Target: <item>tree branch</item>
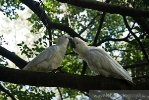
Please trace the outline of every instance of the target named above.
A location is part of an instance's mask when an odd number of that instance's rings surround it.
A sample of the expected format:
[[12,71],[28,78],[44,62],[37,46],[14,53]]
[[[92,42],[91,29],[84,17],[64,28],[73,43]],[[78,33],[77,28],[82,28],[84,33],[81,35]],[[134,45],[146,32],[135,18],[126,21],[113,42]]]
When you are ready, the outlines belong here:
[[103,25],[104,20],[106,13],[104,12],[101,17],[99,26],[94,40],[93,43],[94,47],[97,43],[97,41],[101,30]]
[[22,70],[14,69],[0,66],[0,73],[1,73],[0,77],[0,81],[8,82],[17,84],[30,85],[37,86],[54,87],[60,87],[76,89],[81,90],[87,91],[90,90],[98,90],[96,89],[102,90],[106,89],[107,90],[116,89],[114,90],[125,89],[131,89],[131,85],[129,84],[124,80],[117,79],[113,78],[109,78],[98,76],[93,76],[79,75],[67,73],[62,73],[58,72],[56,73],[50,72],[52,73],[36,72],[24,71]]
[[85,61],[83,61],[83,65],[81,73],[81,75],[84,75],[86,71],[88,65],[87,64]]
[[0,55],[1,55],[6,58],[13,62],[13,63],[21,69],[25,67],[24,66],[28,63],[27,62],[15,54],[16,53],[11,52],[3,47],[1,45],[0,47]]
[[125,22],[126,27],[128,30],[134,37],[140,46],[140,48],[141,48],[144,55],[148,63],[149,63],[149,59],[147,54],[142,43],[138,37],[133,33],[127,21],[126,16],[123,16],[124,24]]
[[[101,31],[103,24],[105,18],[106,12],[103,12],[102,16],[101,17],[99,26],[94,40],[93,43],[94,46],[96,46],[98,38],[99,38],[99,35]],[[105,4],[106,3],[109,3],[110,1],[111,0],[106,0]]]
[[141,25],[140,26],[143,30],[145,32],[149,35],[149,24],[145,23],[145,20],[142,18],[138,18],[134,17],[133,19],[139,24],[137,25]]
[[46,27],[48,29],[46,30],[51,29],[58,29],[67,33],[72,37],[78,37],[85,41],[87,40],[83,38],[78,34],[71,28],[67,26],[60,23],[52,22],[48,17],[45,12],[40,6],[39,2],[38,2],[31,0],[20,0],[20,1],[30,8],[39,18],[43,23]]
[[95,20],[100,14],[97,14],[90,22],[87,26],[80,31],[79,34],[80,36],[92,23],[93,25],[93,23]]
[[8,91],[10,90],[8,90],[3,86],[1,82],[0,83],[0,90],[7,94],[10,98],[11,97],[12,100],[16,100],[16,98]]
[[57,87],[58,93],[59,91],[60,99],[61,100],[63,100],[62,94],[60,89],[61,88]]
[[130,69],[134,68],[138,68],[146,66],[149,66],[148,62],[143,62],[141,63],[137,63],[130,65],[124,66],[124,70],[125,69],[131,68]]
[[137,17],[135,16],[140,17],[144,17],[148,18],[149,16],[149,11],[145,11],[137,9],[126,7],[119,6],[115,5],[108,4],[97,1],[87,0],[56,0],[60,2],[66,3],[80,7],[87,8],[100,11],[107,12],[113,14],[119,14],[127,16],[130,16]]
[[106,38],[102,40],[98,43],[97,44],[96,46],[98,46],[105,42],[110,41],[116,41],[114,42],[118,41],[122,41],[129,42],[128,40],[129,34],[125,37],[120,39],[109,38],[111,37]]

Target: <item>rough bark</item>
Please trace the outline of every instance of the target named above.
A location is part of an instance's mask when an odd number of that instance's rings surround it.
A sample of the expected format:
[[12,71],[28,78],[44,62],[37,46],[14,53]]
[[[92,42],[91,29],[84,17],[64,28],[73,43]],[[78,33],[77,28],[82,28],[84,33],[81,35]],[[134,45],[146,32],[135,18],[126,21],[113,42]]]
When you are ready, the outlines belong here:
[[0,47],[0,55],[1,55],[6,58],[13,62],[13,63],[21,69],[27,64],[27,62],[15,54],[15,53],[8,50],[1,46]]
[[100,11],[107,12],[113,14],[119,14],[127,16],[138,17],[144,17],[148,18],[149,16],[149,11],[145,11],[137,9],[126,7],[125,7],[114,5],[109,4],[100,2],[99,1],[87,0],[56,0],[63,3],[67,3],[73,5],[84,8],[87,8]]
[[51,72],[47,73],[41,72],[36,72],[26,71],[4,67],[0,66],[0,73],[1,73],[0,77],[0,81],[8,82],[18,84],[28,85],[37,86],[54,87],[59,87],[70,88],[75,89],[88,91],[89,90],[98,90],[96,89],[103,90],[119,90],[124,89],[122,90],[131,89],[131,84],[130,84],[124,80],[117,79],[113,78],[109,78],[98,76],[92,76],[80,75],[72,74],[64,72],[59,72],[55,73]]

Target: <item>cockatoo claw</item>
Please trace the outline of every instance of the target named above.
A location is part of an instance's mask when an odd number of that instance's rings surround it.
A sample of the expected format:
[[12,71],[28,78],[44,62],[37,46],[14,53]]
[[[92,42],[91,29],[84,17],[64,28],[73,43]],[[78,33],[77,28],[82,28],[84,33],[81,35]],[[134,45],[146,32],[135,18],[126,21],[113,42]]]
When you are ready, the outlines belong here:
[[62,67],[57,67],[59,68],[49,71],[50,74],[51,72],[54,73],[61,72]]

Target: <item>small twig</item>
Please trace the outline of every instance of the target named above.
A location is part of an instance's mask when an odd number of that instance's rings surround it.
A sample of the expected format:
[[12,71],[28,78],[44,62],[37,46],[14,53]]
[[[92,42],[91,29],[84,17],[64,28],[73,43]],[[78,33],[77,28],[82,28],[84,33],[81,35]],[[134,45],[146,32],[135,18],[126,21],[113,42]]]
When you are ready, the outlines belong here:
[[145,66],[149,66],[148,62],[144,62],[142,61],[141,63],[137,63],[130,65],[128,65],[124,66],[124,70],[125,69],[131,68],[129,69],[137,68],[141,68],[139,67],[144,68]]
[[0,90],[7,94],[10,98],[11,97],[12,100],[16,100],[16,98],[8,91],[10,90],[7,90],[3,85],[1,81],[0,84]]
[[[94,40],[93,43],[94,46],[96,46],[100,33],[102,28],[103,24],[105,18],[106,12],[103,12],[102,16],[101,17],[99,26]],[[109,0],[104,1],[107,3],[108,3],[111,1]]]
[[104,20],[106,13],[104,12],[101,17],[99,26],[94,40],[93,43],[93,45],[96,45],[97,43],[98,38],[102,27],[103,25]]
[[63,100],[62,94],[60,88],[58,86],[57,89],[59,93],[61,100]]
[[79,36],[80,35],[92,24],[93,24],[93,23],[95,20],[100,14],[98,13],[90,22],[90,23],[79,32]]
[[140,48],[141,48],[143,53],[145,57],[149,64],[148,54],[147,56],[147,54],[142,43],[138,37],[133,33],[127,21],[126,16],[123,16],[124,24],[125,22],[126,27],[128,30],[134,37],[140,46]]
[[81,75],[84,75],[86,71],[87,67],[87,64],[84,60],[83,63],[83,67],[81,73]]
[[49,46],[53,45],[52,44],[52,32],[51,31],[53,30],[50,29],[48,30],[47,30],[49,38]]
[[[104,39],[98,43],[97,44],[96,46],[98,46],[105,42],[110,41],[116,41],[114,42],[118,41],[122,41],[129,42],[128,38],[129,38],[130,35],[129,34],[125,37],[120,39],[111,38],[109,37]],[[106,36],[105,35],[105,37],[106,37]]]
[[[50,28],[46,28],[48,27],[48,21],[47,20],[43,18],[46,23],[46,25],[45,26],[48,33],[49,39],[49,46],[53,45],[52,44],[52,41],[51,43],[52,39],[52,33]],[[42,15],[43,17],[45,13],[45,6],[43,2],[41,1],[43,0],[39,0],[40,4],[41,4],[44,11],[43,11],[40,16],[42,19]]]
[[149,80],[149,75],[145,75],[141,76],[135,77],[132,79],[136,80],[144,78],[148,78]]
[[69,7],[68,9],[68,4],[66,3],[64,3],[65,8],[64,12],[64,16],[66,14],[67,15],[68,25],[68,26],[72,27],[70,18],[71,16],[70,17],[70,12],[68,11]]

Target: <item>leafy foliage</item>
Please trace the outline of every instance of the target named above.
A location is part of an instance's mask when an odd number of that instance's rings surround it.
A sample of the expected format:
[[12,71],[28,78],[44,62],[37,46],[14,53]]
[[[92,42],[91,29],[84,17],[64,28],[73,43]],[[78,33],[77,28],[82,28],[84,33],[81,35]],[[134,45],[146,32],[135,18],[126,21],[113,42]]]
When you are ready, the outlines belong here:
[[7,14],[5,15],[11,19],[17,19],[15,18],[19,17],[16,11],[17,10],[24,10],[24,8],[20,2],[18,1],[20,0],[1,0],[0,4],[1,6],[1,11],[5,14]]
[[[4,57],[2,56],[0,56],[0,66],[7,66],[8,64],[8,63]],[[8,44],[7,43],[4,38],[2,34],[0,37],[0,46],[4,44]]]
[[[51,98],[55,97],[55,93],[52,91],[48,90],[48,88],[42,87],[36,88],[38,87],[30,86],[26,86],[13,84],[5,83],[5,86],[10,89],[11,89],[11,93],[20,100],[29,100],[27,99],[34,100],[40,100],[45,99],[43,100],[53,99]],[[7,99],[7,95],[3,95],[3,99]]]
[[[48,18],[54,22],[61,23],[70,27],[83,37],[88,40],[88,43],[91,44],[96,36],[102,14],[102,12],[73,6],[72,5],[60,3],[54,0],[44,0],[43,4],[41,3],[40,5],[45,11],[48,16]],[[146,60],[137,42],[134,37],[131,35],[127,38],[128,42],[124,41],[119,42],[111,41],[106,41],[100,45],[108,52],[110,52],[110,55],[114,57],[123,66],[132,65],[130,64],[140,63]],[[30,47],[27,45],[27,41],[23,41],[20,43],[18,45],[22,54],[29,58],[33,58],[48,46],[50,42],[54,45],[57,38],[62,35],[67,33],[57,30],[50,30],[52,34],[52,41],[50,41],[49,32],[45,28],[45,27],[36,15],[33,13],[31,17],[27,19],[32,23],[32,28],[30,31],[33,35],[40,34],[40,32],[45,33],[35,40]],[[41,87],[37,87],[27,86],[5,83],[6,87],[10,90],[13,95],[20,100],[42,100],[40,99],[48,100],[55,96],[55,91],[48,90],[47,88]],[[107,13],[100,33],[98,37],[99,42],[107,38],[120,39],[128,35],[129,33],[124,24],[122,16],[115,14],[111,14]],[[70,73],[81,74],[83,66],[83,62],[81,58],[80,58],[75,54],[70,46],[68,46],[67,52],[65,57],[61,66],[62,70],[66,71]],[[24,5],[19,2],[19,0],[3,0],[1,3],[2,7],[1,8],[4,14],[5,14],[11,19],[17,19],[18,17],[16,10],[24,10]],[[111,4],[123,6],[127,7],[129,6],[134,8],[143,9],[149,9],[148,7],[149,3],[148,0],[111,0]],[[149,38],[148,34],[145,34],[140,26],[136,24],[133,27],[134,20],[129,17],[128,20],[133,32],[139,37],[144,46],[146,50],[147,54],[149,54],[148,50]],[[149,71],[148,65],[142,68],[127,69],[133,75],[131,76],[136,77],[146,75]],[[74,98],[81,93],[76,90],[67,89],[61,88],[62,92],[63,98]],[[0,65],[7,65],[4,58],[2,56],[0,59]],[[3,95],[2,91],[0,93],[0,94],[4,96],[0,96],[0,99],[6,99],[8,95]],[[88,68],[86,74],[90,76],[91,72]],[[79,33],[85,28],[87,28],[83,33]],[[91,25],[88,24],[94,19]],[[147,19],[144,20],[148,23]],[[0,38],[2,41],[2,36]],[[3,40],[0,44],[4,42]]]

